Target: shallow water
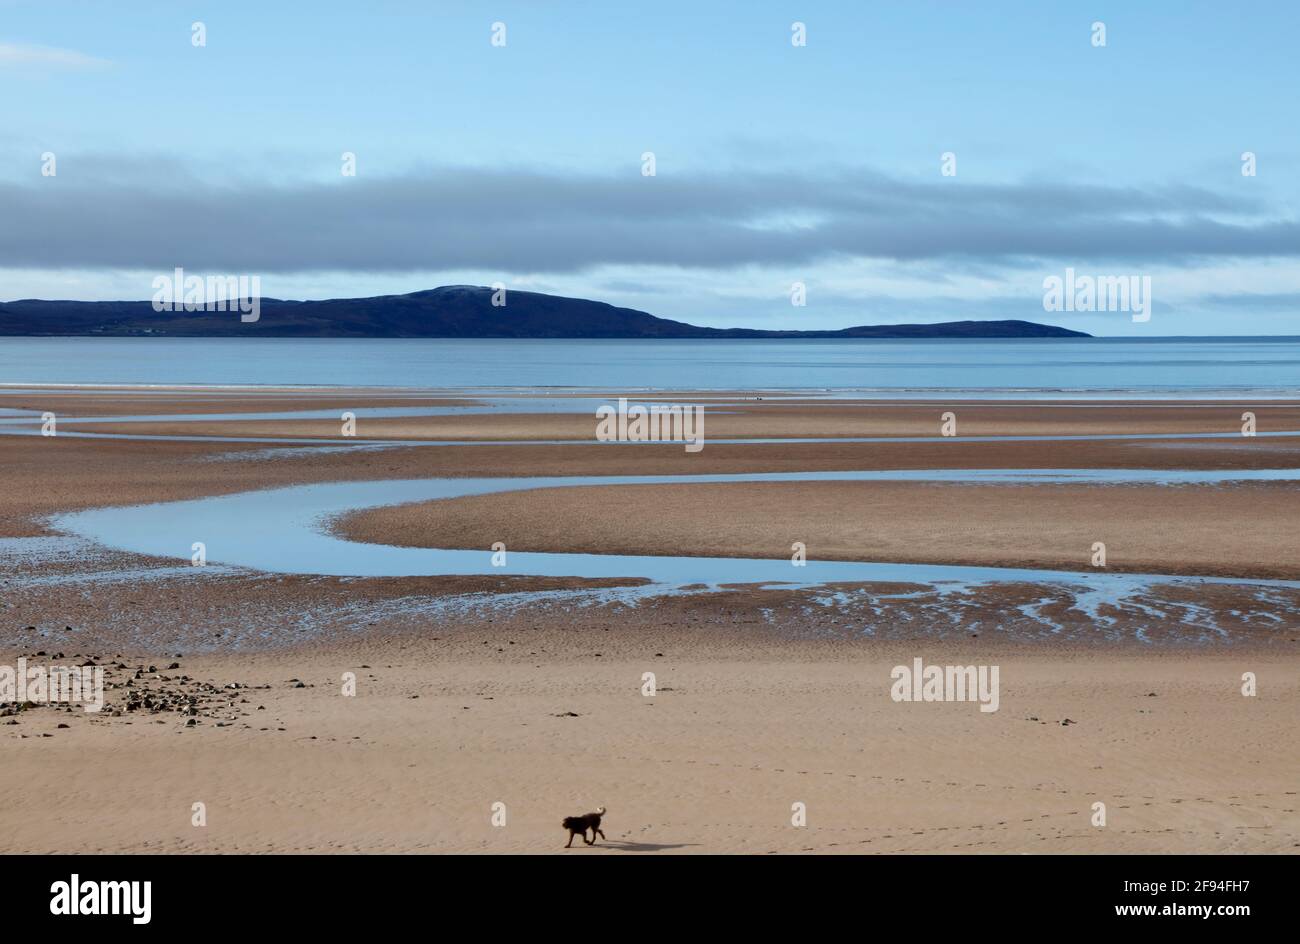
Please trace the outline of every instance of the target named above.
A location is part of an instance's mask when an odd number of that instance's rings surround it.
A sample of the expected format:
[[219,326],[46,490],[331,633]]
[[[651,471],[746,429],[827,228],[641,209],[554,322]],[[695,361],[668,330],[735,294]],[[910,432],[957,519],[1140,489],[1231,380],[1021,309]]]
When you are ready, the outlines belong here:
[[[835,582],[979,583],[997,581],[1079,583],[1120,593],[1165,577],[1005,568],[811,560],[797,568],[788,560],[519,552],[508,551],[506,568],[492,567],[492,551],[398,547],[349,541],[327,532],[330,519],[363,508],[522,490],[583,486],[761,482],[847,481],[894,481],[1045,484],[1057,483],[1178,485],[1300,480],[1300,470],[1189,471],[1185,470],[1043,470],[937,470],[475,479],[432,479],[350,482],[297,486],[170,503],[97,509],[58,516],[51,520],[56,528],[116,549],[163,557],[190,558],[193,542],[204,542],[208,561],[272,572],[345,576],[507,575],[591,578],[644,578],[667,589],[693,584],[715,587],[731,583],[781,584],[806,587]],[[1300,582],[1197,578],[1209,582],[1300,587]]]

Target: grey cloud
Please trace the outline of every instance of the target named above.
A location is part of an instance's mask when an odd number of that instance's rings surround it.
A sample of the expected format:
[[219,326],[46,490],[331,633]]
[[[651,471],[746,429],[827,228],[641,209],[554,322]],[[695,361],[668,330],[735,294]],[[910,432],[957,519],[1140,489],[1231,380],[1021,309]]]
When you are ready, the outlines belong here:
[[1300,254],[1300,223],[1251,200],[1185,186],[1151,189],[1060,184],[985,185],[940,178],[929,184],[852,170],[812,175],[779,174],[582,176],[517,169],[434,169],[398,177],[361,177],[288,186],[245,182],[204,183],[164,166],[151,170],[117,165],[97,171],[61,158],[59,177],[0,185],[0,266],[46,268],[172,268],[254,272],[494,270],[506,273],[570,273],[605,264],[645,264],[717,269],[748,264],[797,265],[838,257],[949,261],[955,264],[1027,263],[1046,258],[1165,263],[1205,256],[1286,256]]

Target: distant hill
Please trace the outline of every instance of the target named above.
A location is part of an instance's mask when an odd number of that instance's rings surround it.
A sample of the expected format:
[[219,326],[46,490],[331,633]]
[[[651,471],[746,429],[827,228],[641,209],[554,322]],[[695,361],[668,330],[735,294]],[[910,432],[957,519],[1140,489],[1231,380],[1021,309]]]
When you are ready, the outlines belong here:
[[92,336],[414,338],[1027,338],[1090,337],[1082,332],[1018,320],[949,322],[934,324],[867,325],[836,330],[784,331],[700,327],[594,301],[510,290],[504,306],[493,307],[490,287],[448,286],[404,295],[310,301],[261,300],[259,321],[244,324],[237,311],[155,312],[150,301],[104,302],[28,300],[0,303],[0,336]]

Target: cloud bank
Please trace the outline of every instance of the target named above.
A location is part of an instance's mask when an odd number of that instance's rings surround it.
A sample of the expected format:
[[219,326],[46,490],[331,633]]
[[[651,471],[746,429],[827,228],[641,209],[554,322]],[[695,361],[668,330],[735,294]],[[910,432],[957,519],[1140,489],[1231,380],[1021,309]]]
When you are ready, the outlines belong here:
[[0,184],[0,264],[7,267],[167,269],[174,265],[217,271],[387,273],[463,269],[565,274],[606,266],[670,266],[693,269],[802,265],[848,258],[1027,267],[1046,259],[1136,265],[1192,264],[1196,259],[1289,257],[1300,254],[1300,223],[1249,194],[1229,195],[1189,186],[1144,188],[1033,183],[989,185],[948,178],[925,184],[858,170],[807,176],[791,174],[612,176],[566,174],[520,169],[441,168],[399,177],[352,178],[287,185],[258,182],[209,182],[117,164],[107,177],[80,176],[94,163],[64,161],[56,177]]

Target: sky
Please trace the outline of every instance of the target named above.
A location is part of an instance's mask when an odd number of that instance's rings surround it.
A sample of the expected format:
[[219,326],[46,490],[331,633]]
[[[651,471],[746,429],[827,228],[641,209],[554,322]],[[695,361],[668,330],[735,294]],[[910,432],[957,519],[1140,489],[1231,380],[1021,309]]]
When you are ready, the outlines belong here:
[[[723,2],[318,2],[0,0],[0,298],[148,299],[159,273],[256,274],[267,298],[358,297],[469,283],[598,299],[701,325],[823,329],[865,324],[1020,318],[1111,336],[1300,334],[1300,56],[1300,3],[1260,2],[1241,7],[1191,2],[924,2],[807,0]],[[1045,311],[1045,279],[1077,276],[1150,278],[1150,320],[1121,311]]]

